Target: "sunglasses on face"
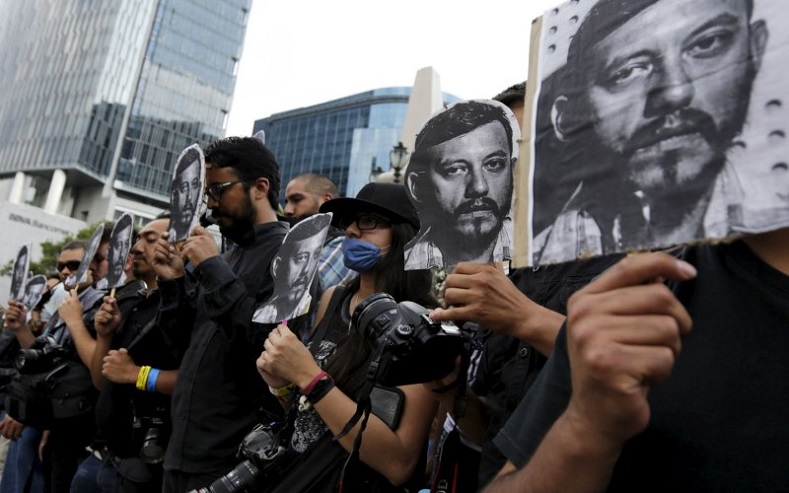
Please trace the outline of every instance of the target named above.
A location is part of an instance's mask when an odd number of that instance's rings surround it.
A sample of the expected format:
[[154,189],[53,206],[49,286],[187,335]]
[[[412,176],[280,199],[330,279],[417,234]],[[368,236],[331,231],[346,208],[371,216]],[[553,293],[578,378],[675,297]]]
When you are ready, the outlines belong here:
[[376,229],[379,225],[383,226],[387,226],[391,223],[380,216],[370,215],[361,215],[354,218],[342,218],[338,224],[340,229],[345,229],[355,223],[359,230],[364,231]]
[[209,199],[213,199],[216,203],[220,201],[223,194],[226,189],[236,184],[245,182],[242,180],[235,181],[214,183],[206,187],[204,199],[205,203]]
[[73,260],[73,261],[62,262],[58,262],[56,265],[57,271],[61,271],[65,268],[66,268],[70,271],[77,271],[81,262],[77,260]]

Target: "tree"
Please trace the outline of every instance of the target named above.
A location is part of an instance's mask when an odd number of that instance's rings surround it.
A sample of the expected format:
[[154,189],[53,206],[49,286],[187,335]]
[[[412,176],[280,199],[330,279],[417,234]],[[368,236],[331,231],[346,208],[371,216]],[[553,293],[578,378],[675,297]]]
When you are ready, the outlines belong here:
[[[61,240],[56,242],[46,241],[40,244],[42,251],[42,256],[40,260],[36,262],[31,259],[30,264],[30,275],[35,275],[40,274],[47,275],[56,271],[57,258],[60,251],[68,242],[76,240],[89,240],[99,224],[95,224],[79,230],[76,235],[68,235]],[[13,270],[14,259],[10,259],[7,263],[0,268],[0,276],[7,276],[12,274]],[[105,223],[105,228],[109,226]],[[109,224],[110,229],[113,226]]]

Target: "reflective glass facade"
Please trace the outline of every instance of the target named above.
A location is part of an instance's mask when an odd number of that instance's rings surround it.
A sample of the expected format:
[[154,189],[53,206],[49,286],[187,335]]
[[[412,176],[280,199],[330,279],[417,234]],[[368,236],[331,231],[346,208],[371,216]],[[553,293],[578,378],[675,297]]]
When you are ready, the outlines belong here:
[[236,66],[239,60],[251,0],[3,0],[0,22],[0,172],[0,176],[10,176],[17,171],[48,177],[55,168],[67,171],[67,187],[98,186],[111,179],[121,195],[163,207],[168,201],[173,162],[183,148],[197,141],[203,145],[223,136],[235,82]]
[[[399,141],[407,109],[411,87],[393,87],[373,90],[321,104],[280,113],[255,121],[253,133],[263,129],[266,134],[266,144],[276,156],[282,168],[282,186],[279,199],[284,202],[285,188],[290,179],[300,174],[311,172],[328,176],[337,184],[342,196],[354,196],[371,178],[374,171],[389,170],[389,152]],[[444,94],[445,103],[455,102],[458,98]]]

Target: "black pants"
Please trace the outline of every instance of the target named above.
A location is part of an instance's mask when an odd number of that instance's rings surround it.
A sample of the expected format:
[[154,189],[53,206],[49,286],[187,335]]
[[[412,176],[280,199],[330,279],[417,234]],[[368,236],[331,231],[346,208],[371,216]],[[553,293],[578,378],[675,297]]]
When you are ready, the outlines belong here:
[[81,422],[76,422],[71,426],[65,427],[59,426],[55,429],[51,430],[44,451],[45,492],[50,493],[69,493],[72,480],[79,465],[90,454],[85,448],[93,441],[92,424],[92,416],[86,425]]

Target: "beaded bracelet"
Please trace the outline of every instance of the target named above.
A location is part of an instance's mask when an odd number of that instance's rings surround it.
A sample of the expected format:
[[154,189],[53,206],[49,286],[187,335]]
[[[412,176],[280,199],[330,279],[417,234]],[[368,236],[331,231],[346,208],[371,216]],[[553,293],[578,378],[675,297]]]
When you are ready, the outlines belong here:
[[145,391],[148,377],[151,370],[151,366],[141,366],[139,370],[136,382],[136,387],[138,390]]

